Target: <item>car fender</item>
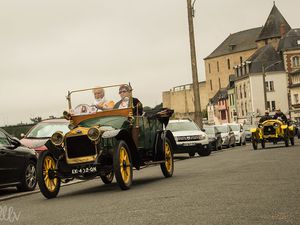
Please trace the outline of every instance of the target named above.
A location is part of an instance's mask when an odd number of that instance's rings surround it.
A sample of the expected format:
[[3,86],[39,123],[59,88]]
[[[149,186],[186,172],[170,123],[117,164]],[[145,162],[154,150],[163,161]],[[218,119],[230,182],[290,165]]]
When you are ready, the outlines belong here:
[[[156,134],[155,138],[154,147],[154,160],[157,161],[164,160],[165,158],[163,151],[163,145],[164,131],[158,131]],[[165,133],[165,137],[168,138],[171,143],[171,147],[173,151],[177,149],[177,145],[174,137],[171,131],[170,130],[166,130]]]
[[52,143],[50,139],[45,143],[46,148],[47,146],[48,151],[52,153],[55,158],[58,159],[59,157],[60,156],[64,154],[65,152],[62,146],[56,146]]
[[112,130],[106,131],[103,133],[101,138],[103,139],[114,138],[117,140],[124,140],[128,146],[132,157],[132,161],[133,165],[136,169],[140,169],[140,159],[138,154],[136,145],[135,145],[134,141],[131,136],[126,130],[122,129],[115,129],[117,130]]
[[286,124],[282,124],[284,125],[281,125],[281,129],[284,129],[282,130],[287,129],[288,126]]

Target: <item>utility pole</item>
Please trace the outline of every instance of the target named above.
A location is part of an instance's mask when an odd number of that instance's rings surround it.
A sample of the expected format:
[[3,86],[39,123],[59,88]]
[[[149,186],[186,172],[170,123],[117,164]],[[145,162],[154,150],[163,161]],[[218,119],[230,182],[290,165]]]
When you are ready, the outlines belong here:
[[201,109],[200,101],[199,86],[197,70],[196,52],[195,49],[194,30],[193,23],[194,11],[194,7],[193,7],[196,0],[193,1],[192,5],[191,0],[187,0],[188,19],[189,29],[190,49],[191,55],[191,59],[192,73],[193,83],[194,101],[195,115],[194,119],[197,125],[201,128],[203,127]]

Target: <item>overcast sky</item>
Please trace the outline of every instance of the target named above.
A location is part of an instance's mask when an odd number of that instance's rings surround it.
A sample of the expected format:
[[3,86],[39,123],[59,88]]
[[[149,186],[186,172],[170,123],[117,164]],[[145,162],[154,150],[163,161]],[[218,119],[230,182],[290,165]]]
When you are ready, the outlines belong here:
[[[145,106],[154,106],[162,102],[162,92],[166,91],[175,86],[192,82],[188,31],[187,8],[187,0],[116,0],[112,1],[92,0],[0,0],[0,21],[1,25],[0,34],[0,101],[2,105],[0,112],[0,126],[15,124],[21,122],[29,122],[30,117],[41,116],[46,119],[49,115],[60,116],[67,107],[65,97],[68,90],[87,88],[102,85],[131,82],[134,89],[134,95],[140,99]],[[229,34],[264,25],[273,5],[273,0],[197,0],[195,4],[195,13],[194,22],[199,82],[205,79],[203,58],[209,55]],[[277,0],[276,5],[292,28],[300,28],[299,14],[300,0]]]

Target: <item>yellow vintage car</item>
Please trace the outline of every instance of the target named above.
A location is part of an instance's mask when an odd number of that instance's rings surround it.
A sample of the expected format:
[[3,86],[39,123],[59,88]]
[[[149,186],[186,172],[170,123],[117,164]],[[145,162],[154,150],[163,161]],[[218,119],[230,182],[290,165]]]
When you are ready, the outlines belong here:
[[[129,102],[127,107],[118,107],[102,109],[86,103],[93,101],[93,87],[82,90],[69,91],[67,97],[69,110],[64,112],[64,117],[70,121],[70,131],[66,133],[58,131],[53,134],[50,140],[46,143],[47,149],[40,154],[37,165],[37,171],[38,183],[42,194],[47,198],[53,198],[57,196],[62,182],[66,183],[74,179],[88,180],[89,179],[100,178],[104,184],[108,184],[112,182],[115,176],[116,181],[121,189],[125,190],[129,189],[132,183],[133,175],[133,168],[139,170],[149,165],[160,165],[162,173],[166,177],[170,177],[173,175],[174,165],[173,152],[176,147],[176,142],[171,132],[166,129],[169,119],[173,113],[173,110],[165,109],[146,114],[142,114],[134,109],[133,99],[131,95],[128,100]],[[114,100],[113,102],[117,102],[123,93],[120,89],[122,84],[102,87],[105,91],[105,98]],[[79,97],[73,96],[80,93],[84,95]]]
[[284,142],[286,147],[290,146],[289,145],[289,140],[293,146],[294,144],[295,129],[294,126],[286,124],[280,120],[274,119],[270,119],[258,124],[258,128],[253,128],[250,130],[252,135],[252,145],[254,150],[257,150],[258,146],[258,143],[261,143],[262,148],[265,148],[265,143],[267,142],[271,142],[276,143],[280,141]]

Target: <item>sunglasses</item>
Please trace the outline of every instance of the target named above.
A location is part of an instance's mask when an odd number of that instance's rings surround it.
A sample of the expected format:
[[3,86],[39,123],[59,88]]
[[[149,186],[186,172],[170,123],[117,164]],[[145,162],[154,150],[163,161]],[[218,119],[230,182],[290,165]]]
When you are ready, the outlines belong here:
[[128,92],[125,90],[121,90],[123,91],[119,91],[119,94]]

